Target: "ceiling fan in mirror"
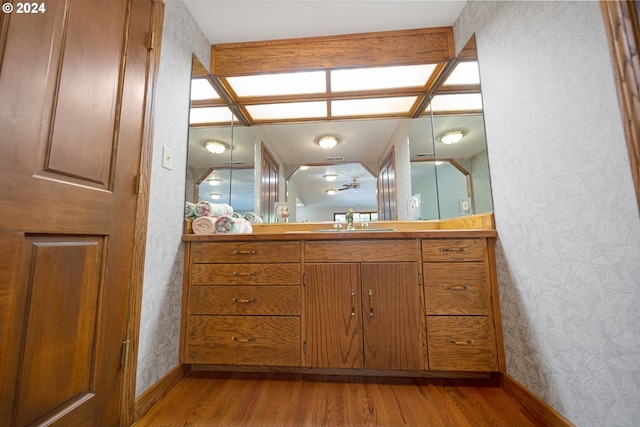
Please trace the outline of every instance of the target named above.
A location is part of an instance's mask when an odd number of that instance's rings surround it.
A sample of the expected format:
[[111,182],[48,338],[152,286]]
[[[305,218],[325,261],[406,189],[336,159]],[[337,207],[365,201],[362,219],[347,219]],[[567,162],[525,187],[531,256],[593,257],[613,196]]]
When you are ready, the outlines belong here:
[[355,191],[357,191],[360,186],[360,185],[355,178],[351,183],[345,184],[342,185],[343,188],[338,189],[338,191],[349,190],[347,189],[352,189]]

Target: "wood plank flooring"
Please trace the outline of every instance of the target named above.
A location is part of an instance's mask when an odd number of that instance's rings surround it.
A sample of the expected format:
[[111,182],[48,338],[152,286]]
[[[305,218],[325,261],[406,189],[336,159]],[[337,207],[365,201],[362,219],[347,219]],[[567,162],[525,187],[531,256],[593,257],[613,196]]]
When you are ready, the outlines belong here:
[[545,425],[536,416],[514,400],[492,380],[460,380],[285,374],[213,372],[195,372],[182,380],[156,405],[133,426],[137,427],[213,426],[238,427],[280,427],[353,426],[476,427],[487,426],[522,427]]

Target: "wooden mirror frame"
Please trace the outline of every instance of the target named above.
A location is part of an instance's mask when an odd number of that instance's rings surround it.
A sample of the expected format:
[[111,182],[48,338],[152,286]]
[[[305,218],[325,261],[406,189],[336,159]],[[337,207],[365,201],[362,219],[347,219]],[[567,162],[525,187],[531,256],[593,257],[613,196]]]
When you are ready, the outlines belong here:
[[600,2],[608,38],[616,82],[620,109],[627,145],[639,212],[640,214],[640,89],[640,59],[638,55],[638,49],[640,45],[640,23],[638,19],[638,2],[633,0],[613,1],[601,0]]

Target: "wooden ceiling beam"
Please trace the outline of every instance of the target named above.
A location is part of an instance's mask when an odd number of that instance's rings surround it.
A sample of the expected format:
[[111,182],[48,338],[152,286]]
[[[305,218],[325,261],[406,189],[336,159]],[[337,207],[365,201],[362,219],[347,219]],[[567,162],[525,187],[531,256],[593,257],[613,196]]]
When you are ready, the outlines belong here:
[[455,50],[452,26],[433,28],[367,33],[333,36],[237,43],[211,45],[211,62],[210,73],[217,76],[244,75],[338,68],[420,64],[450,61],[455,58]]

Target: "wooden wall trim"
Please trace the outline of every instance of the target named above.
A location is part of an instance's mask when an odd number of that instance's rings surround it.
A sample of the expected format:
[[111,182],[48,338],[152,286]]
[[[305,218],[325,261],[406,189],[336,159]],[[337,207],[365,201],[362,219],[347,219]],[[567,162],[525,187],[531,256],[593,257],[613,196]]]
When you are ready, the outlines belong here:
[[574,427],[574,424],[559,413],[508,374],[502,374],[500,378],[500,386],[515,400],[532,412],[539,418],[540,424],[549,427]]
[[600,0],[601,7],[608,38],[616,82],[620,109],[621,113],[638,206],[640,214],[640,90],[640,59],[638,55],[638,49],[640,45],[640,34],[637,8],[633,0],[612,1]]
[[146,111],[145,111],[139,172],[139,178],[133,249],[133,257],[131,261],[131,265],[129,298],[128,305],[127,337],[130,343],[128,363],[123,367],[123,377],[121,389],[121,398],[120,421],[121,425],[131,425],[135,418],[135,395],[138,353],[138,339],[140,331],[144,269],[145,260],[151,172],[153,145],[153,107],[155,99],[157,72],[159,66],[164,15],[164,3],[160,0],[150,0],[152,4],[150,30],[154,32],[155,46],[149,50],[147,64]]
[[371,66],[436,63],[455,59],[455,50],[452,27],[432,28],[306,38],[212,45],[210,74],[220,76],[322,69],[340,67]]
[[171,370],[157,382],[139,396],[135,401],[135,420],[139,419],[143,416],[183,378],[187,375],[189,366],[187,365],[178,365]]

